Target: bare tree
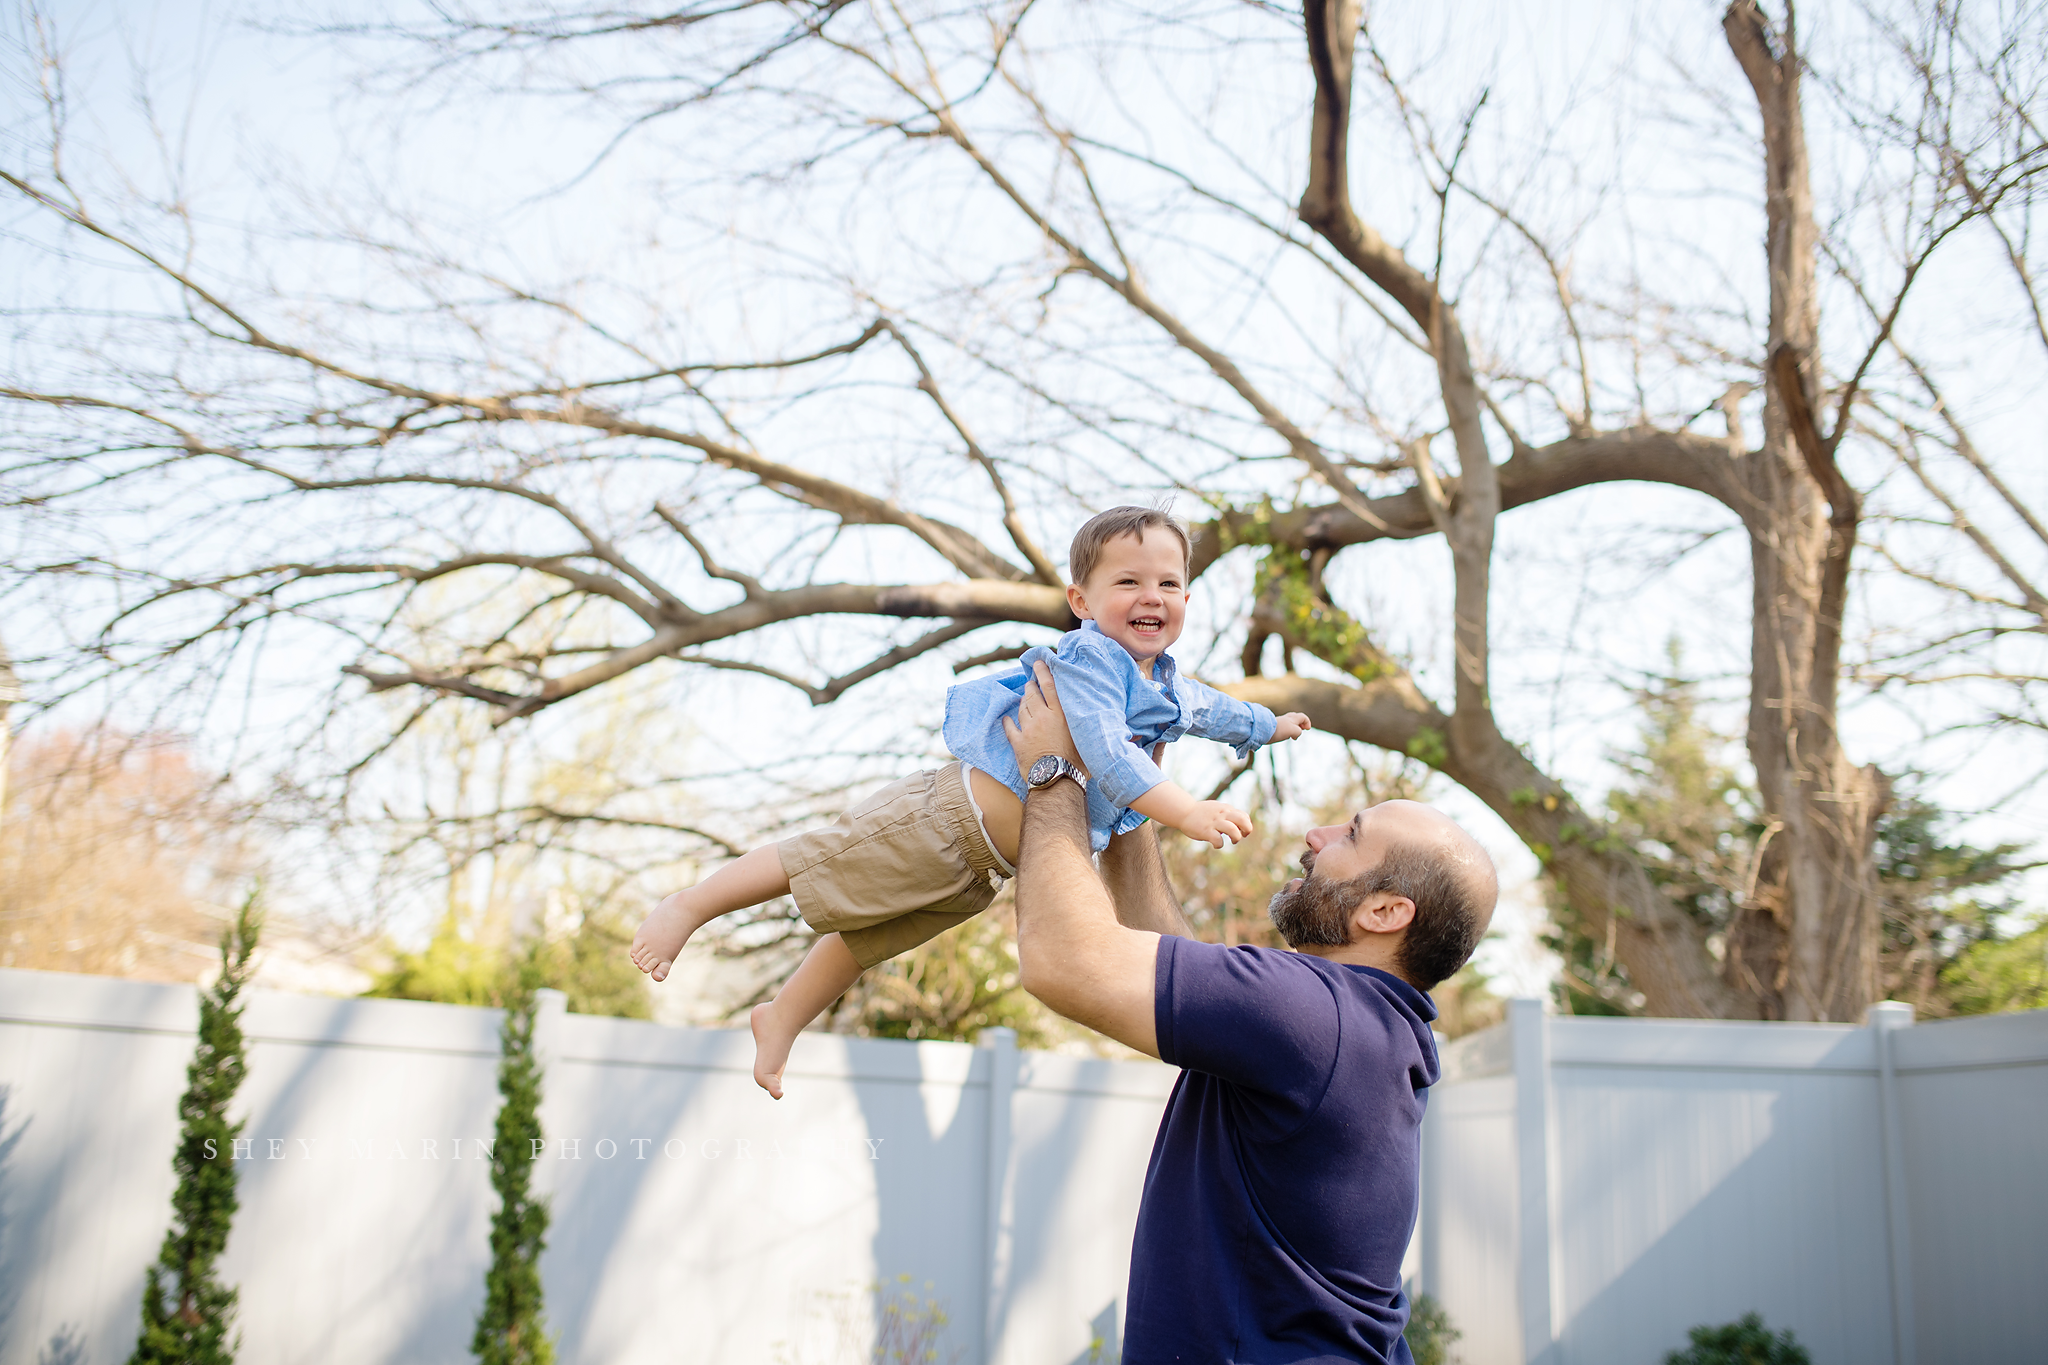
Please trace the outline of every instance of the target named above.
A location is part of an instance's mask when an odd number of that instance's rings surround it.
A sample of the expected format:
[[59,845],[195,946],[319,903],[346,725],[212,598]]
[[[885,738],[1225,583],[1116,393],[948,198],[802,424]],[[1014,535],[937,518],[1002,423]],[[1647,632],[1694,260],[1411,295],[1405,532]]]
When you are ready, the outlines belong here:
[[233,919],[226,905],[263,870],[260,852],[212,777],[197,768],[182,745],[117,733],[60,732],[32,738],[15,749],[9,800],[0,817],[0,965],[189,982],[216,965],[220,921]]
[[12,706],[23,699],[18,679],[4,642],[0,640],[0,812],[6,811],[7,785],[11,759],[12,731],[7,718]]
[[[400,226],[383,235],[339,222],[322,245],[375,263],[394,287],[350,311],[208,262],[203,226],[185,214],[112,216],[66,168],[58,62],[46,61],[47,168],[0,170],[54,259],[125,274],[118,321],[88,334],[65,306],[21,311],[25,339],[68,325],[66,362],[1,390],[21,419],[8,496],[53,551],[16,564],[17,597],[60,581],[94,608],[72,647],[28,662],[86,683],[137,667],[223,677],[228,655],[261,627],[317,625],[352,642],[342,671],[410,704],[387,739],[439,704],[482,704],[497,723],[522,721],[653,665],[765,678],[816,705],[935,652],[964,668],[1015,654],[1015,633],[966,640],[989,626],[1069,624],[1044,527],[1123,488],[1178,488],[1215,508],[1198,529],[1197,573],[1252,562],[1238,695],[1312,715],[1320,729],[1424,761],[1486,802],[1559,878],[1578,928],[1612,943],[1652,1014],[1850,1019],[1878,992],[1872,829],[1888,798],[1885,775],[1845,751],[1838,717],[1865,494],[1903,467],[1925,491],[1885,524],[1909,529],[1886,559],[1978,614],[1968,627],[1855,666],[1914,684],[2048,622],[2028,576],[2041,526],[1897,335],[1910,292],[1946,243],[1988,231],[2036,301],[2027,247],[2043,170],[2037,21],[1981,34],[1946,6],[1867,24],[1917,115],[1840,88],[1836,137],[1905,161],[1892,211],[1846,201],[1824,227],[1814,205],[1799,28],[1740,0],[1722,26],[1751,108],[1722,104],[1762,179],[1762,319],[1731,283],[1722,338],[1655,308],[1654,289],[1590,304],[1517,187],[1484,184],[1465,159],[1488,113],[1483,92],[1442,135],[1354,3],[1246,8],[1218,21],[1217,52],[1253,33],[1299,46],[1307,177],[1298,201],[1192,115],[1066,121],[1059,16],[1028,3],[930,15],[840,2],[510,15],[451,10],[404,39],[447,79],[504,74],[567,92],[631,132],[667,125],[746,148],[761,182],[796,203],[831,168],[896,184],[848,199],[902,223],[950,201],[973,231],[919,239],[954,277],[919,294],[886,250],[871,280],[804,263],[802,246],[755,245],[810,291],[775,348],[690,351],[654,316],[627,329],[615,294],[531,286]],[[1748,537],[1752,588],[1748,742],[1770,828],[1733,924],[1703,923],[1663,896],[1633,853],[1496,721],[1498,528],[1505,513],[1632,481],[1708,498]],[[1359,546],[1439,537],[1450,552],[1447,676],[1432,675],[1341,600]],[[1408,145],[1425,215],[1399,246],[1354,193],[1353,110],[1363,81],[1388,110],[1379,130]],[[209,546],[81,532],[62,517],[157,498],[189,500],[217,530]],[[1534,282],[1552,303],[1540,347],[1504,333],[1474,342],[1471,311]],[[1255,305],[1294,330],[1312,375],[1231,340],[1234,316]],[[1706,402],[1661,416],[1643,395],[1642,355],[1666,354]],[[1918,561],[1929,529],[1964,538],[2010,587]],[[1823,278],[1847,282],[1866,316],[1823,333]],[[2039,669],[2031,654],[1989,670],[2022,704]],[[1852,210],[1890,227],[1893,258],[1858,248]],[[1372,317],[1370,364],[1345,357],[1356,311]],[[1293,308],[1342,319],[1317,335]],[[1289,671],[1262,672],[1276,638]],[[2006,513],[1973,521],[1988,491]]]

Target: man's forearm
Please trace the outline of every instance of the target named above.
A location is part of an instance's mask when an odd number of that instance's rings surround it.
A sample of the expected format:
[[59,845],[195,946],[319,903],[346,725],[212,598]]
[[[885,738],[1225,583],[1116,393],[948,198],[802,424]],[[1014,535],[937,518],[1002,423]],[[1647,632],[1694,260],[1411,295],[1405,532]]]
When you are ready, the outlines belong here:
[[1193,937],[1192,930],[1182,911],[1165,870],[1155,823],[1149,822],[1133,831],[1112,837],[1100,861],[1101,876],[1111,896],[1118,920],[1127,927],[1180,937]]
[[1057,1012],[1150,1055],[1158,1056],[1153,1011],[1153,966],[1158,939],[1153,933],[1136,933],[1118,922],[1110,896],[1089,857],[1085,799],[1079,787],[1060,781],[1048,789],[1032,792],[1026,801],[1017,877],[1018,953],[1023,987]]
[[1020,842],[1016,899],[1019,960],[1026,988],[1065,1014],[1060,997],[1072,987],[1076,964],[1087,956],[1086,938],[1115,922],[1107,891],[1090,860],[1084,795],[1076,784],[1061,781],[1044,790],[1031,792],[1026,801]]

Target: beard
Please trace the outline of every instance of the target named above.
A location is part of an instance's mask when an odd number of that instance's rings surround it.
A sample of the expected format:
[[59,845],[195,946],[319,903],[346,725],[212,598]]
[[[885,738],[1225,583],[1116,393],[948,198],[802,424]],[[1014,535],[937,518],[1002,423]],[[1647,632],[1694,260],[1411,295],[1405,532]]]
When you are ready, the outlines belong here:
[[1269,917],[1289,946],[1344,946],[1350,942],[1350,913],[1363,894],[1358,879],[1338,883],[1314,872],[1314,856],[1312,852],[1302,856],[1303,879],[1299,885],[1276,893],[1269,902]]

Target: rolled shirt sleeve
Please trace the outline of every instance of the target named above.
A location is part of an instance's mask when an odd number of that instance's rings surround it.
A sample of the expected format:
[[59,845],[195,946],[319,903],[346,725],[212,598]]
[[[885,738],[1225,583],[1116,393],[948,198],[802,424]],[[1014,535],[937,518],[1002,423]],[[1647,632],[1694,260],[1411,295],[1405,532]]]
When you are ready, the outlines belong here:
[[1240,700],[1190,678],[1176,680],[1176,690],[1181,693],[1191,719],[1186,734],[1230,745],[1242,762],[1254,749],[1271,742],[1277,723],[1277,716],[1265,706]]

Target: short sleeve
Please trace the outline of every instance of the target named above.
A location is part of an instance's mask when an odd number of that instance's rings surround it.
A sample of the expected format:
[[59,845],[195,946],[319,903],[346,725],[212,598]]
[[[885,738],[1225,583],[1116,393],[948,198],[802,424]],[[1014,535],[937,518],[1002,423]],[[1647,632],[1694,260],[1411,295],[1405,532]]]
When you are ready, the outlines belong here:
[[1296,954],[1255,947],[1227,947],[1172,936],[1161,938],[1155,968],[1155,1022],[1161,1059],[1183,1069],[1215,1076],[1249,1093],[1266,1114],[1259,1136],[1271,1140],[1289,1133],[1318,1108],[1336,1067],[1340,1038],[1340,1013],[1332,987],[1308,960]]

